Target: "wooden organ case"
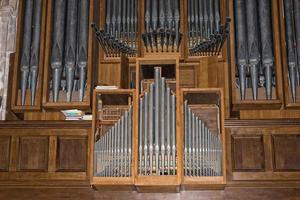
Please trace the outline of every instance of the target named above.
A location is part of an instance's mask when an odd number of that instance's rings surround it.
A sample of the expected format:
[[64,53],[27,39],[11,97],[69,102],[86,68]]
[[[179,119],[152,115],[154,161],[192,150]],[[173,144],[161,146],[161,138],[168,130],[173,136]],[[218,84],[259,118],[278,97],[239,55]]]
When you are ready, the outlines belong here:
[[[10,61],[13,71],[10,75],[11,90],[7,96],[11,100],[7,119],[14,120],[0,122],[0,185],[12,184],[51,185],[58,183],[89,184],[100,190],[136,190],[140,192],[178,192],[182,190],[209,189],[222,189],[226,187],[294,187],[300,180],[300,113],[299,109],[300,57],[300,21],[299,2],[291,0],[261,0],[257,1],[237,0],[93,0],[47,0],[31,5],[25,0],[20,0],[18,16],[17,50]],[[60,111],[65,109],[79,109],[93,115],[93,121],[66,121]],[[27,15],[39,20],[28,20]],[[114,86],[118,89],[102,89]],[[33,15],[35,9],[40,16]]]

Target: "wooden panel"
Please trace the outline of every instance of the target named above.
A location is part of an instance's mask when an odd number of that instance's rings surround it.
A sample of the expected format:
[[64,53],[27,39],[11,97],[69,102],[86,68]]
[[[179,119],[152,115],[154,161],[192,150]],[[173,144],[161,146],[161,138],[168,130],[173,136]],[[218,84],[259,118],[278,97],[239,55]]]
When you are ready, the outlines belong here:
[[87,167],[87,138],[85,137],[60,137],[58,138],[58,142],[57,149],[58,147],[57,158],[57,170],[60,171],[81,172],[86,171]]
[[9,151],[10,147],[10,143],[11,137],[0,137],[0,172],[3,171],[8,171],[9,167],[9,155],[10,155]]
[[233,170],[238,171],[259,171],[264,170],[264,152],[263,137],[261,136],[232,136],[232,154]]
[[188,88],[192,88],[196,87],[197,83],[197,74],[195,68],[195,66],[180,66],[179,70],[180,82],[180,87]]
[[48,137],[20,137],[19,144],[19,149],[18,170],[25,171],[45,171],[47,170],[48,162]]
[[274,135],[273,138],[273,146],[274,162],[275,170],[290,171],[296,170],[300,170],[300,135],[288,135],[290,136],[282,135]]
[[129,73],[129,67],[128,60],[129,59],[124,56],[123,56],[118,60],[121,62],[115,62],[107,63],[109,62],[101,63],[100,65],[98,73],[98,85],[112,85],[117,86],[120,88],[128,88],[129,78],[128,79]]

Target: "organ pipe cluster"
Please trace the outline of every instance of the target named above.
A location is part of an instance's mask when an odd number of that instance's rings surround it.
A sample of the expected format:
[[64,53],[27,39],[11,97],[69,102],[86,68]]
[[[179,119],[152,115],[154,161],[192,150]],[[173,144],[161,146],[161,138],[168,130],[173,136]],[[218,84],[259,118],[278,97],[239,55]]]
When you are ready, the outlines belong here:
[[287,55],[289,84],[290,86],[292,97],[293,102],[296,102],[297,96],[297,86],[300,86],[300,2],[297,0],[284,0],[285,25],[286,39],[286,47]]
[[[106,12],[105,31],[102,33],[110,40],[110,44],[106,43],[102,43],[105,47],[106,45],[105,52],[108,57],[112,57],[119,56],[119,52],[124,53],[121,48],[126,47],[131,51],[126,51],[126,55],[127,54],[131,56],[134,56],[138,47],[138,0],[106,0]],[[116,44],[115,47],[112,45],[112,42]],[[112,49],[115,51],[110,51]]]
[[221,25],[220,8],[220,0],[188,0],[188,43],[189,51],[191,55],[208,55],[206,56],[215,55],[219,55],[219,54],[224,43],[229,34],[230,28],[230,20],[228,17],[226,20],[225,25]]
[[133,131],[132,122],[132,107],[130,107],[112,127],[95,143],[94,157],[95,165],[95,170],[94,174],[98,177],[128,177],[132,174],[131,170],[132,158],[132,129]]
[[135,49],[128,45],[124,42],[119,41],[119,40],[107,33],[103,30],[99,30],[99,29],[94,23],[91,25],[95,34],[97,40],[103,49],[107,57],[119,57],[121,53],[122,53],[128,56],[134,56],[136,53],[136,49]]
[[173,175],[177,174],[176,163],[176,154],[177,150],[176,145],[176,99],[175,95],[167,85],[164,77],[161,77],[161,68],[156,67],[154,71],[155,75],[155,81],[149,85],[149,89],[140,97],[139,104],[139,151],[139,163],[138,172],[140,176],[159,175]]
[[145,12],[144,16],[145,20],[145,33],[141,35],[147,52],[178,52],[182,38],[182,34],[180,32],[180,9],[179,0],[168,0],[164,1],[160,0],[161,1],[155,0],[145,0]]
[[258,87],[265,87],[267,100],[272,100],[272,87],[276,84],[274,68],[274,64],[272,24],[272,5],[271,0],[234,0],[235,28],[236,48],[236,59],[238,75],[238,80],[237,84],[240,89],[240,94],[241,100],[245,100],[246,92],[246,88],[251,87],[252,91],[253,100],[258,100]]
[[21,104],[25,106],[26,96],[26,91],[29,87],[31,91],[31,105],[34,105],[36,96],[36,92],[38,76],[40,41],[41,24],[42,14],[42,6],[43,0],[26,0],[25,3],[24,21],[23,28],[24,26],[23,33],[23,40],[21,58],[20,68],[21,72]]
[[184,175],[193,177],[214,176],[222,176],[222,146],[220,136],[211,132],[203,120],[196,115],[193,111],[188,105],[188,101],[185,101],[184,104]]
[[73,90],[79,90],[79,101],[83,101],[85,92],[87,71],[88,49],[89,4],[89,0],[54,0],[53,15],[53,28],[51,57],[52,83],[53,102],[59,102],[59,95],[60,91],[66,92],[68,102],[72,101],[72,94]]

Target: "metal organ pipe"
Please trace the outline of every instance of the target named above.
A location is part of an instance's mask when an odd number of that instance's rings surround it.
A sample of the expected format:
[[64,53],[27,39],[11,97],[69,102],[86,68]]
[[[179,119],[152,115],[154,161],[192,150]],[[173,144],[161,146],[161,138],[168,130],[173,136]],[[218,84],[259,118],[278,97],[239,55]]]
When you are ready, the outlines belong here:
[[187,99],[184,103],[184,160],[184,176],[200,177],[205,176],[222,176],[222,146],[220,136],[211,132],[206,124],[202,121],[188,104]]
[[139,141],[139,147],[143,146],[144,148],[139,148],[139,175],[147,176],[150,175],[174,175],[177,173],[176,168],[176,121],[175,123],[176,115],[176,106],[175,95],[171,93],[171,89],[167,86],[165,78],[161,76],[161,68],[155,66],[154,71],[155,76],[154,79],[154,83],[149,84],[148,90],[144,91],[142,96],[140,98],[140,112],[139,121],[144,127],[139,130]]
[[102,177],[127,177],[131,176],[131,166],[132,144],[132,109],[131,105],[128,110],[124,112],[121,118],[107,131],[104,134],[95,144],[94,154],[95,156],[95,164],[96,168],[94,172],[95,176]]

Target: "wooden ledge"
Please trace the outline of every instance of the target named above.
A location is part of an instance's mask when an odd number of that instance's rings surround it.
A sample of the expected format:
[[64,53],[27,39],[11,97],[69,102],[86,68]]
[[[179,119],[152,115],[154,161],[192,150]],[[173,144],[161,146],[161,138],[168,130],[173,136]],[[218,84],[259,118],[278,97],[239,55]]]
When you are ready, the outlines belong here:
[[62,128],[66,129],[71,128],[69,129],[80,128],[91,128],[92,126],[92,122],[90,121],[0,121],[0,129],[7,128],[17,129],[24,128]]

